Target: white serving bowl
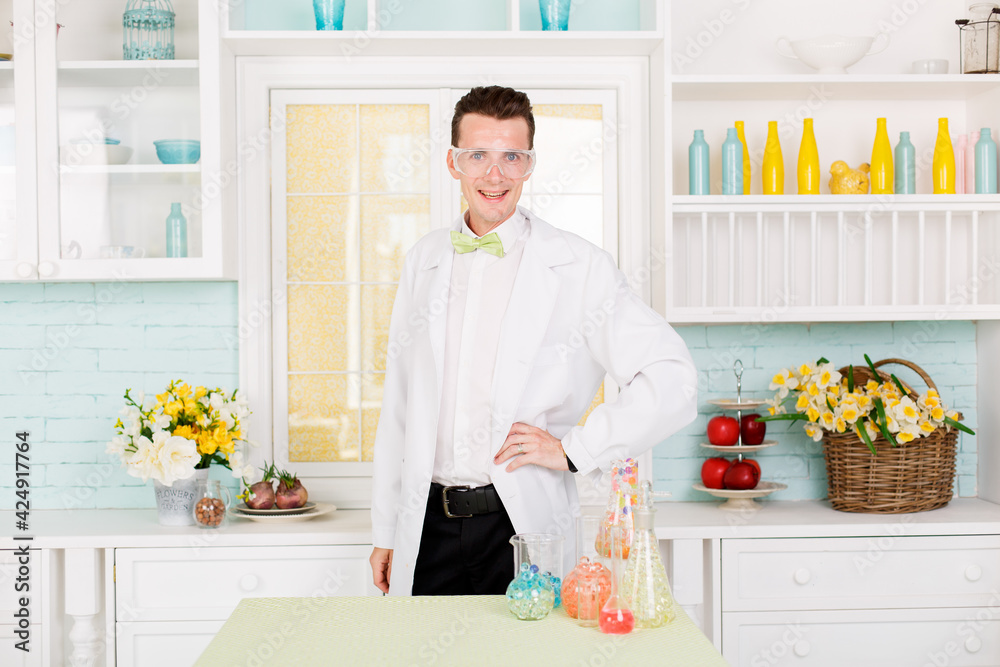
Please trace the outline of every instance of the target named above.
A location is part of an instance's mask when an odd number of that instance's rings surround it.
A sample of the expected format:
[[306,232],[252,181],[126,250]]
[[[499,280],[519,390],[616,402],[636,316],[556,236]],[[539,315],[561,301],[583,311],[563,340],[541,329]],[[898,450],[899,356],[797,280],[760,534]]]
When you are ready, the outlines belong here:
[[854,64],[865,56],[881,52],[888,46],[888,33],[880,33],[877,37],[829,35],[807,39],[793,41],[781,36],[775,44],[780,55],[790,58],[797,58],[805,64],[817,70],[821,74],[847,74],[846,68]]
[[71,143],[60,148],[60,160],[62,164],[74,166],[93,165],[120,165],[128,163],[133,154],[133,149],[127,146],[106,144],[88,143]]

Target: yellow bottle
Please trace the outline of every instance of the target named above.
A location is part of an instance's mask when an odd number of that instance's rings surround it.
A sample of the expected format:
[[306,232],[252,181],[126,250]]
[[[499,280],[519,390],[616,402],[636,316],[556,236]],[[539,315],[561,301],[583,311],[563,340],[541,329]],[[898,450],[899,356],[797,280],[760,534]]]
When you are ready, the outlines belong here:
[[768,132],[763,160],[762,173],[762,190],[764,195],[781,195],[784,191],[784,176],[783,159],[780,144],[778,137],[777,121],[768,121]]
[[870,172],[871,194],[894,194],[894,170],[892,149],[887,131],[885,118],[878,118],[876,135],[871,159]]
[[744,131],[744,121],[736,121],[735,126],[739,139],[743,145],[743,195],[750,195],[751,170],[749,153]]
[[939,118],[939,129],[934,151],[932,171],[933,179],[933,194],[955,194],[955,185],[956,171],[955,158],[949,131],[947,118]]
[[813,118],[804,118],[803,123],[803,133],[799,151],[797,172],[798,188],[798,194],[820,194],[820,171],[818,151],[813,129]]

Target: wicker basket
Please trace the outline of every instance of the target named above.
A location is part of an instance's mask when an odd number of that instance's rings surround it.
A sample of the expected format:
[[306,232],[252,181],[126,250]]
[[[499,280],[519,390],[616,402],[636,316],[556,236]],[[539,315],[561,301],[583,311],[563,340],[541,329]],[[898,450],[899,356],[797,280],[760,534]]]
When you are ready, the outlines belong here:
[[[828,479],[828,497],[834,509],[847,512],[896,514],[933,510],[944,506],[952,499],[958,431],[941,427],[928,435],[894,447],[880,435],[872,441],[878,453],[873,455],[864,442],[853,432],[842,434],[824,433],[823,439]],[[899,359],[885,359],[874,364],[877,368],[887,364],[899,364],[913,369],[932,389],[937,387],[923,369],[911,362]],[[854,384],[863,384],[874,377],[868,366],[854,366]],[[891,380],[887,373],[878,371],[881,380]],[[909,386],[904,384],[913,399],[916,395]],[[839,371],[846,377],[846,366]]]

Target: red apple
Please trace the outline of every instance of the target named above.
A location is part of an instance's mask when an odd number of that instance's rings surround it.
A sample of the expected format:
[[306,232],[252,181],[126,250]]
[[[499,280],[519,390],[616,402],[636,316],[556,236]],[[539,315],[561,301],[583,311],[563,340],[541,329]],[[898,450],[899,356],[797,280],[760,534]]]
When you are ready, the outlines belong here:
[[723,483],[726,489],[739,490],[748,490],[756,487],[760,478],[760,473],[758,467],[745,461],[734,461],[726,471],[723,477]]
[[706,460],[703,464],[701,471],[701,477],[703,484],[706,488],[717,489],[723,489],[723,477],[730,465],[730,461],[722,457],[714,457]]
[[740,430],[740,425],[735,418],[727,416],[717,416],[709,420],[707,427],[707,436],[710,443],[719,446],[731,446],[736,444],[739,438]]
[[764,439],[766,431],[766,423],[754,421],[761,415],[754,413],[742,416],[741,427],[742,444],[747,445],[758,445],[762,443]]
[[761,471],[760,466],[758,462],[752,459],[744,458],[743,461],[749,464],[756,468],[759,479]]

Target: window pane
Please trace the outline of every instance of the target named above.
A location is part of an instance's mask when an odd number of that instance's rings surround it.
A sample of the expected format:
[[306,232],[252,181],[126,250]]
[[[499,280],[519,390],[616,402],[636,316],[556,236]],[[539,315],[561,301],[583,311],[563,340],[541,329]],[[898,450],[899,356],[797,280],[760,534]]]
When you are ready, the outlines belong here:
[[361,127],[361,159],[362,169],[361,192],[426,193],[430,188],[431,143],[429,137],[429,108],[425,105],[362,105],[360,109]]
[[603,228],[604,224],[603,205],[603,197],[599,195],[570,195],[556,196],[541,195],[532,197],[522,197],[523,204],[552,225],[579,235],[598,246],[603,248]]
[[396,285],[361,286],[362,301],[362,329],[361,333],[362,351],[361,370],[368,370],[385,371],[385,358],[389,337],[389,326],[392,308],[397,287]]
[[287,110],[286,129],[287,189],[288,193],[340,193],[356,191],[357,187],[358,152],[357,143],[357,105],[288,105]]
[[535,148],[539,161],[525,188],[532,194],[546,194],[577,193],[601,194],[603,190],[603,168],[602,109],[600,105],[582,105],[560,104],[532,106],[536,123]]
[[289,460],[295,462],[336,461],[359,461],[359,416],[360,376],[356,374],[337,375],[293,375],[289,377],[288,425],[289,429]]
[[390,282],[398,280],[406,252],[416,241],[430,230],[430,196],[421,195],[399,196],[376,195],[361,197],[362,261],[362,280],[366,282]]
[[350,322],[355,316],[358,299],[358,285],[288,285],[288,368],[289,372],[304,371],[330,371],[357,370],[357,364],[349,364],[352,342],[356,345],[357,333],[352,336]]
[[289,282],[306,281],[348,281],[355,275],[357,253],[355,244],[357,223],[357,197],[341,196],[298,196],[287,198],[287,276]]
[[384,375],[380,373],[374,374],[363,374],[362,379],[362,461],[373,461],[373,451],[383,392],[384,382]]

